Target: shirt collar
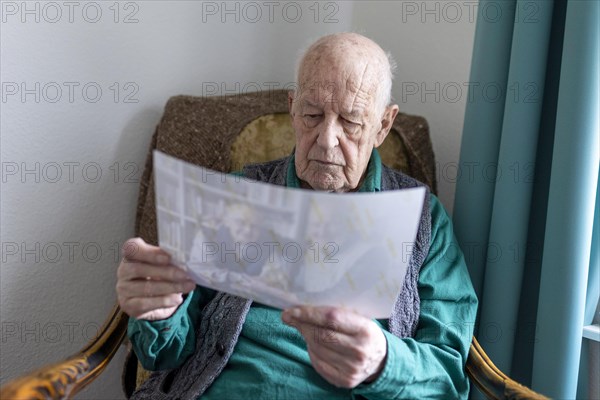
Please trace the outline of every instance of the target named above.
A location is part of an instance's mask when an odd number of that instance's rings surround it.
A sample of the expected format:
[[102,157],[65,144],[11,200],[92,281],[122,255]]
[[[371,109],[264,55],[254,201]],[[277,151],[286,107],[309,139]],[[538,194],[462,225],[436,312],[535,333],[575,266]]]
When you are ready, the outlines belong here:
[[[380,156],[377,149],[373,148],[366,171],[365,178],[359,189],[359,192],[377,192],[381,190],[381,179],[382,165]],[[296,174],[295,163],[295,153],[293,152],[289,160],[287,169],[286,180],[286,187],[300,188],[300,181]]]

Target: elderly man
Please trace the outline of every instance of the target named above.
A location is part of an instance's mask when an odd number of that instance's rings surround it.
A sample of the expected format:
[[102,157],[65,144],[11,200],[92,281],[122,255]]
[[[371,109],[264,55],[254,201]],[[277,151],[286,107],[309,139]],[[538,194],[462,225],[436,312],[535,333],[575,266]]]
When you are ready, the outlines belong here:
[[[138,239],[131,240],[139,250],[123,260],[118,270],[117,292],[122,309],[131,316],[128,333],[136,354],[145,368],[158,371],[132,397],[138,399],[194,399],[200,397],[211,399],[334,399],[365,398],[369,399],[466,398],[469,386],[464,370],[477,306],[477,302],[463,258],[455,241],[450,220],[436,197],[428,193],[421,218],[416,243],[404,284],[389,319],[371,320],[344,308],[303,306],[281,311],[267,306],[195,285],[183,272],[170,264],[167,253]],[[391,105],[392,68],[388,57],[376,43],[358,34],[343,33],[323,37],[310,46],[301,59],[297,73],[298,89],[289,95],[289,108],[296,135],[294,154],[279,160],[245,167],[241,173],[247,177],[280,185],[333,192],[372,192],[418,186],[419,182],[382,165],[376,149],[384,140],[398,111],[398,105]]]

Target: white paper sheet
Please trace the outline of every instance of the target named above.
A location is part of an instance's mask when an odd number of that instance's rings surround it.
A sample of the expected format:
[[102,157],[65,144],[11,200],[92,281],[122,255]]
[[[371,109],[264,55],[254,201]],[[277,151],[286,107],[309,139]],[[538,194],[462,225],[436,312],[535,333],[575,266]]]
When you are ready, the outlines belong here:
[[388,318],[401,288],[413,247],[424,199],[425,189],[419,188],[373,193],[348,193],[338,194],[282,187],[224,174],[190,164],[154,150],[154,172],[159,241],[160,247],[170,253],[174,263],[187,271],[199,285],[241,296],[271,306],[283,309],[295,305],[324,305],[347,307],[370,318]]

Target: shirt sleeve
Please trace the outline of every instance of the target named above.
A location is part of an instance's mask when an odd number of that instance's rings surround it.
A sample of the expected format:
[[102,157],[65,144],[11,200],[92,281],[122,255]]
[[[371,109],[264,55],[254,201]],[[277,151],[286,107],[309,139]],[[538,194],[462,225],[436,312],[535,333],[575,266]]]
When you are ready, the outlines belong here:
[[130,317],[128,324],[128,336],[139,361],[145,369],[153,371],[177,368],[194,352],[196,339],[195,329],[200,319],[201,309],[210,299],[215,292],[210,289],[197,286],[195,290],[190,293],[172,316],[164,320],[154,321],[141,320]]
[[464,368],[467,358],[473,332],[477,307],[477,299],[467,269],[463,254],[454,235],[451,220],[437,198],[431,194],[432,233],[430,251],[420,271],[418,289],[421,303],[419,321],[414,338],[400,338],[383,329],[387,342],[387,354],[386,365],[377,379],[369,384],[362,384],[353,389],[353,395],[358,395],[371,400],[381,399],[452,398],[467,398],[469,391],[469,383]]
[[[145,369],[151,371],[171,369],[181,366],[189,356],[193,354],[195,350],[196,339],[195,328],[199,322],[201,315],[201,310],[217,292],[205,287],[196,286],[195,290],[189,293],[185,300],[171,317],[164,320],[154,321],[140,320],[130,317],[128,323],[128,337],[139,361]],[[243,176],[243,171],[235,171],[230,174],[236,176]]]

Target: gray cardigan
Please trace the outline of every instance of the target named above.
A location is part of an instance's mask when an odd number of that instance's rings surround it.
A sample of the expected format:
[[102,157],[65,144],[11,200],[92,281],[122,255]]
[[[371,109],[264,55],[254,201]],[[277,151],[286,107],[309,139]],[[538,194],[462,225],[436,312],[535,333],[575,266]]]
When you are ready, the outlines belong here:
[[[201,396],[222,371],[232,354],[251,304],[251,300],[224,293],[219,291],[203,310],[200,324],[196,328],[196,351],[179,367],[172,370],[154,372],[142,386],[132,395],[131,399],[178,399],[194,400]],[[420,269],[429,252],[431,233],[431,216],[429,208],[429,191],[427,190],[415,244],[406,275],[402,290],[399,294],[392,313],[389,318],[388,327],[391,333],[399,337],[414,337],[419,318],[420,304],[417,286]],[[248,178],[281,186],[286,186],[286,177],[290,156],[281,159],[264,163],[250,165],[243,168],[243,175]],[[415,187],[425,185],[404,174],[382,165],[381,190],[391,190]]]

